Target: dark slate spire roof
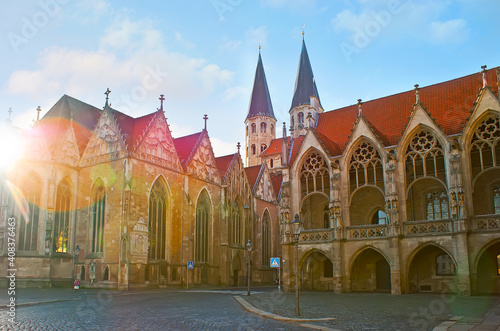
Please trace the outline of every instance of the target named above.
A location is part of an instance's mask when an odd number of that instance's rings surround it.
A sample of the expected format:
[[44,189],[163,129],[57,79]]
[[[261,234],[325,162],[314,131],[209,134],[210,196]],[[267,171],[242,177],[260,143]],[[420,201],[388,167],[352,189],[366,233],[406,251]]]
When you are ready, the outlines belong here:
[[262,62],[260,51],[259,50],[259,55],[254,82],[254,84],[248,112],[246,119],[256,116],[267,116],[272,118],[276,120],[274,114],[265,74]]
[[[296,80],[293,98],[290,110],[301,105],[310,105],[310,97],[313,96],[317,97],[319,101],[319,96],[316,85],[314,76],[308,55],[304,39],[303,39],[299,65]],[[321,102],[320,103],[320,107],[322,107]]]

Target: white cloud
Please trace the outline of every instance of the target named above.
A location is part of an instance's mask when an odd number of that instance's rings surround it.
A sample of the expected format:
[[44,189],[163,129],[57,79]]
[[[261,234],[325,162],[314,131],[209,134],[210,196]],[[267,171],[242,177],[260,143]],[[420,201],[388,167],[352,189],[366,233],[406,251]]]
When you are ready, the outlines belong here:
[[235,98],[242,97],[246,97],[251,94],[250,93],[247,88],[246,88],[238,86],[234,87],[231,87],[225,90],[223,100],[225,101],[229,101]]
[[467,22],[463,19],[456,19],[443,22],[434,21],[429,24],[429,33],[428,33],[430,41],[438,44],[459,43],[467,39],[469,35],[469,30],[467,27]]
[[195,44],[184,38],[180,32],[176,32],[175,34],[175,38],[178,43],[183,47],[187,49],[193,49],[195,48]]
[[163,40],[161,32],[154,28],[152,21],[147,19],[132,21],[126,14],[120,13],[115,17],[114,21],[105,31],[104,35],[101,39],[101,46],[119,49],[126,49],[127,51],[140,49],[145,50],[156,49],[163,44]]
[[232,154],[236,153],[237,151],[236,144],[231,142],[231,143],[222,140],[218,138],[212,137],[210,137],[210,139],[214,153],[216,157]]
[[242,41],[238,40],[231,40],[222,44],[219,49],[219,54],[222,53],[229,52],[231,53],[235,51],[242,43]]
[[113,14],[113,9],[110,4],[110,3],[104,0],[80,0],[76,5],[77,12],[74,14],[74,18],[81,22],[87,23],[89,22],[93,22],[99,19],[103,16]]

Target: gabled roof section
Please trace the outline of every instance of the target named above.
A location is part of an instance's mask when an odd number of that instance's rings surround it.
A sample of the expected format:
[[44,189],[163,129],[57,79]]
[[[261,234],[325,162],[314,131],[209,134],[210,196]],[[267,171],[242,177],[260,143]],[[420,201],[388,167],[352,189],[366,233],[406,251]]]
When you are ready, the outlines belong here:
[[[281,154],[282,152],[282,148],[283,138],[278,138],[272,140],[268,148],[258,156],[260,157],[272,155]],[[287,137],[287,143],[291,142],[290,141],[290,137]]]
[[267,82],[261,57],[260,50],[259,54],[252,93],[250,101],[248,113],[246,119],[257,116],[265,116],[270,117],[276,120],[275,116],[274,116],[272,104],[268,88]]
[[304,140],[305,136],[306,135],[303,135],[298,137],[293,140],[290,148],[290,158],[288,163],[289,165],[293,165],[293,163],[295,160],[298,154],[300,148]]
[[225,155],[227,156],[216,157],[215,160],[220,173],[220,176],[223,177],[225,176],[233,161],[238,155],[238,153],[234,153],[236,154]]
[[125,145],[129,151],[132,149],[134,139],[133,135],[135,123],[135,119],[132,117],[110,107],[105,107],[105,111],[109,111],[113,116],[119,128],[121,135],[123,138]]
[[[461,132],[474,105],[479,91],[482,86],[482,73],[476,73],[471,75],[440,83],[420,88],[420,100],[426,110],[447,135],[453,135]],[[387,146],[395,145],[399,142],[415,103],[415,90],[405,92],[369,101],[363,103],[362,113],[382,142]],[[318,121],[317,130],[339,146],[343,153],[358,115],[358,105],[352,105],[320,114]],[[495,68],[486,71],[487,81],[492,85],[496,80]]]
[[202,135],[203,131],[197,133],[182,137],[174,139],[174,144],[182,164],[185,165],[187,164],[191,155],[195,150],[195,148]]
[[69,125],[72,125],[79,148],[80,154],[82,154],[90,138],[100,116],[101,110],[65,94],[52,107],[35,125],[41,131],[43,131],[44,136],[47,140],[47,142],[52,150],[58,147],[58,138],[65,132]]
[[324,147],[329,154],[331,156],[335,156],[340,154],[341,152],[339,147],[336,143],[332,141],[322,133],[312,129],[316,136],[320,142]]
[[307,50],[304,39],[302,41],[302,47],[297,74],[292,102],[290,109],[292,109],[298,106],[310,104],[310,97],[313,96],[318,98],[320,106],[322,107],[317,89],[313,72],[312,67],[310,63]]
[[152,123],[155,118],[159,115],[159,112],[155,112],[150,114],[134,119],[134,124],[131,136],[130,143],[130,148],[134,150],[136,149],[146,134],[148,129]]
[[245,168],[245,172],[247,176],[252,192],[257,182],[257,180],[259,177],[259,175],[263,168],[263,165],[255,165],[257,166],[253,166]]

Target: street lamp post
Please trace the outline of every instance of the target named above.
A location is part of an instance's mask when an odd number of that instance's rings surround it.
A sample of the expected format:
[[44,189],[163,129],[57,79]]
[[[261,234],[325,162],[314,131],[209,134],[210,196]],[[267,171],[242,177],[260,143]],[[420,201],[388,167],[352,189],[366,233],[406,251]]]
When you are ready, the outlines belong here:
[[251,264],[251,260],[250,257],[252,249],[252,245],[250,239],[249,239],[247,244],[246,245],[247,250],[248,254],[248,265],[247,269],[248,279],[248,288],[247,295],[250,296],[250,286],[251,272],[250,268]]
[[296,315],[300,317],[299,300],[299,281],[298,258],[298,244],[302,227],[302,223],[299,218],[299,214],[296,214],[293,221],[291,223],[293,231],[293,237],[295,244],[295,281],[296,303]]
[[78,277],[78,274],[76,270],[76,265],[78,261],[79,253],[80,255],[80,250],[79,245],[76,245],[75,249],[74,250],[74,269],[73,267],[74,275],[74,279],[75,281]]

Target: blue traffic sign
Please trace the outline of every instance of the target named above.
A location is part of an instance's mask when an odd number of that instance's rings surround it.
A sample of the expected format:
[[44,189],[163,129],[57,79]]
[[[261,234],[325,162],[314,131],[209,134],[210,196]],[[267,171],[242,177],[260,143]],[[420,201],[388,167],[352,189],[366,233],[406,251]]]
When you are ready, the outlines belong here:
[[188,269],[193,269],[194,267],[193,261],[188,261],[187,266]]
[[271,258],[270,261],[270,266],[273,268],[279,268],[280,266],[279,257],[274,257],[276,258]]

